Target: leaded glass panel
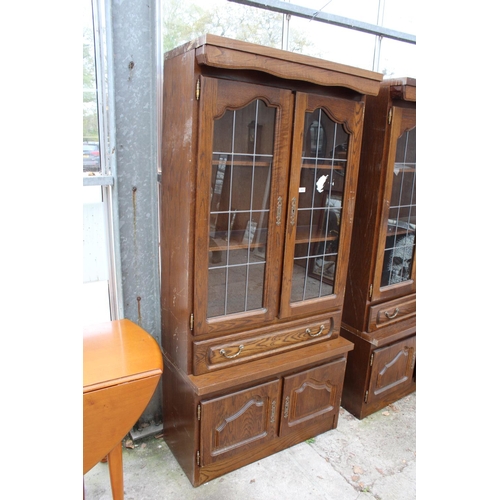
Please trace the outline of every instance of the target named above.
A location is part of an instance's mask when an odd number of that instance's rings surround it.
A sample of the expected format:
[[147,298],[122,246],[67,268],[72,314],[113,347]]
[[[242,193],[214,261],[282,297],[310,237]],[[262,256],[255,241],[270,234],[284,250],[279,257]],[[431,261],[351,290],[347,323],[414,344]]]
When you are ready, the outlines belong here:
[[210,212],[208,288],[208,318],[250,311],[262,308],[265,279],[267,235],[268,230],[270,185],[272,174],[276,109],[268,106],[261,100],[257,99],[245,107],[237,110],[228,110],[214,122]]
[[292,207],[296,206],[295,221],[292,214],[292,222],[296,224],[296,232],[291,302],[295,302],[327,296],[334,293],[337,260],[338,255],[340,228],[343,206],[344,183],[346,171],[349,138],[342,125],[335,122],[321,109],[317,109],[313,112],[307,112],[305,118],[305,128],[301,164],[301,174],[298,200],[292,200]]
[[393,179],[388,220],[387,224],[386,243],[384,254],[384,262],[381,283],[381,287],[400,283],[411,279],[416,242],[416,127],[404,133],[398,138],[393,174]]

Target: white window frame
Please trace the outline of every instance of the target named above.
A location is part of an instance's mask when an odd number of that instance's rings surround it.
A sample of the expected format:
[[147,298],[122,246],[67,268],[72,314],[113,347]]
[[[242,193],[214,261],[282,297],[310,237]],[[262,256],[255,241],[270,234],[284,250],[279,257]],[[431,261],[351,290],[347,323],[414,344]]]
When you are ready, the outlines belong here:
[[92,4],[95,59],[95,67],[97,99],[98,128],[100,151],[100,173],[93,176],[83,175],[83,186],[101,186],[105,215],[105,232],[109,275],[108,280],[110,315],[111,320],[123,319],[123,300],[120,258],[120,248],[119,235],[115,229],[119,227],[118,220],[117,202],[113,192],[116,177],[115,132],[115,120],[113,90],[112,43],[111,30],[107,30],[107,21],[111,19],[111,2],[104,0],[90,0]]

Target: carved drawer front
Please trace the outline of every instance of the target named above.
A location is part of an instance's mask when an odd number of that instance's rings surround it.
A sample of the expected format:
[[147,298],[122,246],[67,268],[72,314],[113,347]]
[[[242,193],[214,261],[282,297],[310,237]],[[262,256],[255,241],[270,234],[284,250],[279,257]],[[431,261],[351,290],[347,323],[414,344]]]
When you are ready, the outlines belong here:
[[255,330],[252,336],[235,335],[208,341],[199,341],[194,343],[194,374],[199,375],[213,370],[227,367],[239,363],[246,362],[326,340],[337,338],[339,334],[341,322],[341,311],[325,316],[312,317],[307,321],[297,321],[288,324],[287,328],[279,327],[273,329],[267,328]]
[[334,428],[339,409],[346,364],[346,358],[344,357],[327,364],[298,373],[284,378],[283,399],[281,412],[282,416],[280,431],[280,437],[308,426],[314,418],[315,423],[323,422],[323,432]]
[[402,390],[408,385],[412,383],[413,374],[416,361],[416,336],[413,336],[396,343],[376,350],[373,353],[372,370],[370,380],[370,385],[366,402],[371,403],[380,399],[387,398],[389,394]]
[[222,459],[226,459],[239,453],[249,451],[253,448],[273,439],[277,436],[279,404],[280,380],[274,380],[270,382],[201,403],[200,465],[204,466]]
[[368,331],[371,332],[376,331],[377,329],[416,315],[416,296],[414,293],[413,295],[379,304],[370,308]]

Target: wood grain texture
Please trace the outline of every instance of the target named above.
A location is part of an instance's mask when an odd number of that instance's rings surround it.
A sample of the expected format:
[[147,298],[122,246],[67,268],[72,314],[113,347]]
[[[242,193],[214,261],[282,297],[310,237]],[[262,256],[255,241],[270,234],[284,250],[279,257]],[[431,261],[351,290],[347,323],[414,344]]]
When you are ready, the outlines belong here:
[[[354,213],[366,94],[377,95],[382,78],[380,74],[288,52],[211,35],[207,35],[165,54],[161,198],[162,340],[167,364],[163,378],[164,438],[194,486],[337,426],[346,360],[354,344],[339,336]],[[335,175],[335,190],[343,200],[337,230],[326,230],[319,214],[326,213],[329,200],[312,196],[330,174]],[[324,116],[325,151],[310,159],[311,146],[304,146],[304,136],[311,138],[312,114]],[[325,278],[312,272],[324,241],[332,246],[328,253],[335,265],[335,276]],[[255,222],[258,236],[248,242],[243,233]],[[314,224],[302,222],[307,209],[313,214]],[[301,217],[300,228],[295,227],[297,211]],[[309,271],[304,256],[312,263]],[[338,152],[345,146],[345,156]]]
[[341,335],[356,345],[348,360],[342,398],[342,406],[358,418],[363,418],[404,396],[416,390],[416,250],[413,256],[411,273],[406,280],[382,287],[386,247],[389,237],[396,237],[396,229],[389,235],[388,222],[392,197],[392,189],[396,176],[395,163],[398,140],[402,134],[416,126],[416,80],[408,78],[383,81],[378,96],[367,97],[354,222],[342,323]]
[[196,54],[199,64],[223,68],[257,70],[280,78],[305,81],[324,86],[341,86],[350,88],[362,94],[377,95],[383,75],[369,71],[313,57],[240,41],[212,35],[207,35],[200,39]]
[[121,441],[137,421],[151,399],[161,377],[163,365],[160,349],[154,338],[137,325],[127,319],[93,325],[85,328],[83,338],[83,474],[87,472],[98,462],[108,455],[109,466],[113,498],[117,500],[123,498],[123,483]]

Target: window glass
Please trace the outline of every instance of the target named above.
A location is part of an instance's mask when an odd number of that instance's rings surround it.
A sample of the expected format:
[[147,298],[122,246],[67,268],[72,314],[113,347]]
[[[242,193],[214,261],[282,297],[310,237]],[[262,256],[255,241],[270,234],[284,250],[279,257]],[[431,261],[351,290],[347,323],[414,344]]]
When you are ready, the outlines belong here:
[[100,172],[99,126],[98,122],[95,57],[95,46],[93,20],[92,4],[91,0],[83,0],[84,9],[83,28],[83,139],[83,173],[93,173]]
[[[110,304],[109,279],[110,272],[108,255],[109,251],[108,245],[109,235],[107,227],[107,206],[103,198],[103,189],[110,189],[99,185],[83,186],[83,283],[82,308],[83,324],[89,324],[111,320]],[[98,175],[101,171],[99,136],[98,106],[96,86],[96,57],[92,0],[83,0],[83,125],[82,129],[83,157],[83,176]]]

